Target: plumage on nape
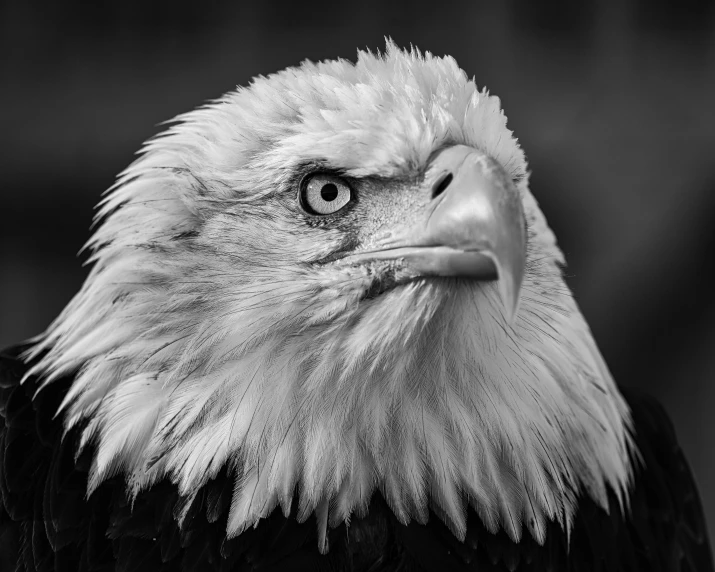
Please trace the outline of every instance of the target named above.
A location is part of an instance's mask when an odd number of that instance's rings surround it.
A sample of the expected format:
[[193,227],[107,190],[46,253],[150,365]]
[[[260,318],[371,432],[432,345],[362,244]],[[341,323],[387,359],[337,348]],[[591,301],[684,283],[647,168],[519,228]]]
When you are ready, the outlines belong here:
[[[287,515],[298,486],[300,520],[315,513],[325,528],[364,510],[378,489],[401,522],[425,521],[431,506],[461,539],[466,532],[465,507],[472,506],[490,530],[504,529],[516,541],[527,531],[541,543],[550,520],[568,530],[581,490],[606,509],[609,489],[623,502],[630,475],[630,417],[581,314],[561,276],[562,255],[528,186],[526,161],[496,97],[478,89],[452,58],[401,50],[389,41],[384,55],[361,51],[355,64],[342,60],[305,64],[265,77],[179,118],[166,132],[146,143],[142,156],[123,173],[102,204],[99,227],[89,244],[94,265],[82,289],[38,341],[29,355],[39,360],[30,373],[43,375],[46,383],[73,370],[77,375],[60,408],[67,428],[83,423],[83,442],[98,442],[89,484],[90,491],[112,475],[123,474],[133,495],[168,476],[188,497],[228,465],[236,474],[227,533],[234,537],[279,506]],[[338,264],[340,256],[368,251],[380,237],[420,217],[430,200],[424,189],[434,155],[451,145],[468,145],[491,159],[519,191],[526,219],[529,247],[518,315],[508,324],[495,282],[426,277],[398,284],[395,263]],[[356,198],[340,216],[317,217],[306,214],[299,199],[301,180],[318,171],[349,180]]]

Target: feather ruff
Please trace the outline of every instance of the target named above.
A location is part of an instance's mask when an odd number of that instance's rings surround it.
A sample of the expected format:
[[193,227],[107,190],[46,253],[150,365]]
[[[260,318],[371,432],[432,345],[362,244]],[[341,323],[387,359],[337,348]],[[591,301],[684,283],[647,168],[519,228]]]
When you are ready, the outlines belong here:
[[[584,490],[605,509],[610,488],[624,506],[631,473],[630,415],[561,276],[562,255],[528,187],[525,157],[508,129],[498,98],[479,91],[452,59],[401,51],[389,42],[385,56],[361,52],[355,65],[344,61],[309,63],[269,76],[182,117],[167,132],[147,143],[142,156],[122,174],[98,212],[102,223],[89,243],[93,266],[85,285],[27,355],[40,360],[29,373],[42,375],[46,383],[73,371],[77,376],[60,409],[67,429],[86,421],[82,443],[98,442],[87,492],[115,474],[123,474],[133,495],[168,476],[189,497],[228,465],[237,471],[226,535],[233,537],[279,508],[287,515],[298,486],[300,521],[315,513],[323,530],[366,512],[373,492],[379,488],[400,522],[425,521],[432,507],[459,538],[465,538],[467,502],[492,532],[502,528],[517,541],[525,528],[541,543],[550,520],[570,528],[577,495]],[[300,164],[325,163],[352,177],[407,180],[418,176],[435,150],[452,143],[472,145],[493,157],[520,184],[529,224],[529,259],[518,317],[507,325],[494,283],[425,279],[366,298],[382,268],[313,264],[339,248],[345,238],[339,229],[307,227],[295,214],[294,175]]]

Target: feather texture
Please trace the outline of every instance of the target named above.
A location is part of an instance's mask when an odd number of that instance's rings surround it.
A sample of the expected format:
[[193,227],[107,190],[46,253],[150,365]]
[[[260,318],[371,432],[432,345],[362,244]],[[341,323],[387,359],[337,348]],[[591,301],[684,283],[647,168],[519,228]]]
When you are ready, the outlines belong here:
[[[223,536],[228,525],[234,476],[227,466],[189,496],[180,496],[177,486],[166,479],[130,498],[121,474],[106,479],[87,497],[86,490],[97,441],[89,443],[77,459],[74,452],[83,428],[79,425],[62,434],[62,419],[52,417],[73,379],[61,377],[37,394],[38,378],[29,375],[21,386],[20,382],[27,369],[18,358],[19,348],[0,353],[0,569],[22,572],[148,571],[155,572],[284,572],[307,570],[342,572],[394,571],[417,572],[540,572],[547,569],[557,572],[709,572],[714,569],[707,541],[707,532],[695,485],[663,409],[649,398],[626,392],[635,428],[634,438],[643,461],[634,465],[634,479],[628,511],[621,513],[615,495],[609,494],[609,511],[605,511],[584,493],[579,497],[569,540],[556,522],[547,522],[543,541],[525,535],[516,544],[504,530],[490,531],[471,507],[466,509],[466,535],[462,543],[432,510],[425,513],[425,523],[402,525],[378,492],[351,521],[316,527],[319,518],[325,518],[324,510],[301,525],[297,501],[284,515],[278,510],[231,540]],[[327,542],[328,554],[318,551]]]
[[[168,478],[182,497],[192,498],[226,467],[235,468],[226,533],[238,537],[278,507],[305,520],[317,514],[321,547],[328,548],[325,526],[346,521],[367,507],[374,492],[379,491],[401,523],[424,522],[432,509],[461,541],[466,538],[470,507],[490,531],[504,530],[513,542],[524,538],[524,526],[541,543],[552,520],[570,530],[582,489],[604,509],[612,492],[622,505],[632,476],[630,415],[562,278],[563,257],[528,187],[525,157],[508,128],[498,98],[478,89],[452,59],[401,51],[390,43],[384,56],[361,52],[355,65],[343,61],[310,63],[261,79],[181,118],[164,134],[146,144],[143,155],[124,172],[101,206],[99,227],[88,245],[94,265],[82,289],[26,356],[46,385],[73,372],[74,378],[60,408],[66,431],[80,430],[80,447],[95,443],[88,493],[119,472],[135,498]],[[529,229],[529,253],[520,312],[514,324],[505,323],[495,284],[452,279],[423,279],[370,296],[391,269],[377,264],[349,268],[324,261],[338,250],[369,248],[374,236],[410,215],[421,199],[415,192],[433,152],[448,144],[472,145],[495,159],[520,186]],[[295,199],[297,181],[307,169],[334,169],[355,181],[361,195],[360,204],[337,224],[308,225]],[[300,490],[298,506],[292,501],[295,486]]]

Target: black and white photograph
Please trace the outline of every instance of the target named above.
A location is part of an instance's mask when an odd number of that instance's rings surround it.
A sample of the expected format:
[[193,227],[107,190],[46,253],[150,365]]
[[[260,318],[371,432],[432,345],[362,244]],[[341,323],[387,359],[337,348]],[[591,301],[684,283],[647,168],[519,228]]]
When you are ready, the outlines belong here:
[[4,0],[0,10],[0,572],[714,572],[715,494],[715,0],[515,0],[304,2]]

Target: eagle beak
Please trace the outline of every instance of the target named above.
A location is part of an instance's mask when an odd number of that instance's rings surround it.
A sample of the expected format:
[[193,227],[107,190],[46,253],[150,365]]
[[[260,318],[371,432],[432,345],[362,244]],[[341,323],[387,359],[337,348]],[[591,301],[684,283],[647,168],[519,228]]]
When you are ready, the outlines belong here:
[[420,222],[392,231],[389,235],[376,239],[369,251],[362,251],[348,257],[350,262],[373,260],[399,260],[399,275],[405,279],[429,276],[457,276],[485,280],[499,279],[498,285],[507,318],[511,323],[516,315],[526,259],[526,237],[525,218],[520,194],[512,180],[494,160],[472,147],[458,145],[444,149],[432,161],[428,171],[430,181],[431,199],[427,206],[425,217]]

